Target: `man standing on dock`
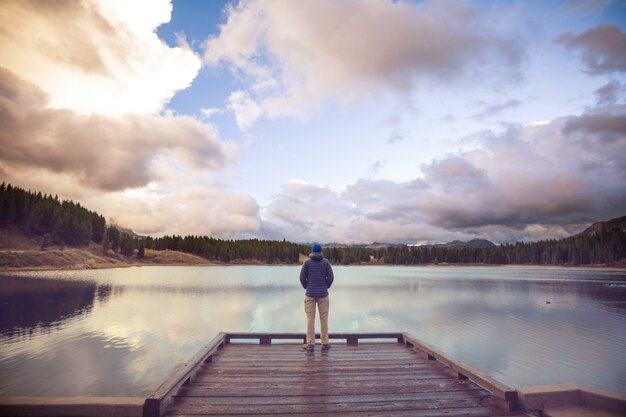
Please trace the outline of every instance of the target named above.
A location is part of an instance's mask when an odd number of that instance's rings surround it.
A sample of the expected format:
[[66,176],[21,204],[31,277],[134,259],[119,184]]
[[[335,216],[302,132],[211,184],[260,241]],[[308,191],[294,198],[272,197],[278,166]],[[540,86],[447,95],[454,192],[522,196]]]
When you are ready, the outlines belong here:
[[331,264],[322,254],[322,246],[315,243],[312,247],[312,252],[302,266],[300,276],[300,281],[302,286],[306,291],[304,305],[307,321],[307,330],[306,343],[302,348],[308,351],[313,351],[315,343],[315,317],[316,305],[320,315],[321,337],[322,349],[327,351],[330,347],[328,333],[329,295],[328,290],[331,286],[334,280],[333,270]]

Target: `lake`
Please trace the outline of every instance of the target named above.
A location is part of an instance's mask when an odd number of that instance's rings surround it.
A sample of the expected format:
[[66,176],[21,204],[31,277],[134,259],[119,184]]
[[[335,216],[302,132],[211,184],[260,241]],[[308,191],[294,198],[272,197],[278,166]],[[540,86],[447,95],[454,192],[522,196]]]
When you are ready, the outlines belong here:
[[[243,266],[165,267],[153,266],[102,270],[4,273],[0,275],[0,395],[63,396],[145,396],[161,384],[177,364],[186,361],[220,331],[283,332],[305,332],[303,292],[298,280],[299,266]],[[331,298],[329,328],[331,332],[407,332],[512,387],[573,382],[626,394],[626,271],[562,268],[336,266]]]

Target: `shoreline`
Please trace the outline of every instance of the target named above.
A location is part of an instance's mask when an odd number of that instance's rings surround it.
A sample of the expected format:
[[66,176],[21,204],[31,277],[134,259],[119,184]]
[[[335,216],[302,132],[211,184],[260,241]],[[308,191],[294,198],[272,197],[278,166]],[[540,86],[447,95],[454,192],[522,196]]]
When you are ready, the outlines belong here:
[[[59,265],[17,266],[0,266],[0,274],[4,272],[29,272],[62,271],[94,270],[139,267],[164,266],[171,267],[200,267],[231,266],[235,267],[240,266],[292,266],[297,267],[302,265],[300,263],[294,264],[277,263],[271,264],[253,261],[245,262],[232,262],[226,263],[206,260],[202,262],[183,263],[179,262],[122,262],[110,264],[80,264],[57,266]],[[395,267],[436,268],[476,268],[480,267],[495,268],[527,269],[531,268],[536,269],[570,269],[593,270],[616,271],[626,271],[626,266],[588,265],[548,265],[526,264],[418,264],[408,264],[360,263],[355,263],[351,264],[335,264],[334,267]]]

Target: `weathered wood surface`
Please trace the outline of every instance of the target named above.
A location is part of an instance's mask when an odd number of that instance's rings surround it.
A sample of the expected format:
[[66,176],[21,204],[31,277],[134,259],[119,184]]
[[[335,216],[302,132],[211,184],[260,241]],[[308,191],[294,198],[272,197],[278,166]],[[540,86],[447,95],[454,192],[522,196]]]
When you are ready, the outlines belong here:
[[34,416],[39,417],[56,416],[125,417],[142,417],[145,398],[137,397],[0,397],[0,416]]
[[403,338],[405,344],[417,348],[426,354],[429,359],[436,360],[446,365],[457,374],[459,379],[470,379],[493,394],[499,399],[507,403],[510,408],[518,408],[518,395],[516,391],[500,382],[493,379],[465,364],[453,358],[407,333],[404,333]]
[[282,415],[295,417],[312,416],[488,416],[523,415],[508,413],[495,405],[499,402],[488,392],[470,381],[460,380],[445,364],[430,360],[415,349],[400,343],[367,342],[354,347],[335,343],[330,351],[324,352],[319,347],[313,352],[302,351],[299,344],[290,343],[263,345],[231,343],[213,352],[212,362],[201,364],[192,383],[181,387],[172,399],[166,412],[169,417],[194,415],[217,416],[249,416]]

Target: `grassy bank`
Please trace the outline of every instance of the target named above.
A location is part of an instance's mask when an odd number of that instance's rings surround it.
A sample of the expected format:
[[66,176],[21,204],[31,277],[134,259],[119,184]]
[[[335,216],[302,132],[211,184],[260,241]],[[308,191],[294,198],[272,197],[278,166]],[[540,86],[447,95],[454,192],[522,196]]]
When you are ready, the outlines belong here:
[[137,265],[215,265],[215,263],[194,255],[173,251],[156,251],[146,250],[145,258],[127,257],[110,252],[106,255],[102,254],[102,249],[95,244],[95,248],[91,247],[84,249],[75,248],[39,250],[0,250],[0,270],[38,270],[61,269],[78,269],[107,268]]
[[94,243],[84,247],[67,247],[62,249],[56,246],[52,246],[45,250],[40,250],[41,237],[23,232],[14,228],[1,228],[0,233],[0,270],[38,270],[61,269],[80,269],[120,267],[134,265],[215,265],[215,263],[194,255],[175,251],[159,251],[145,250],[145,258],[128,257],[109,251],[105,256],[101,246]]

